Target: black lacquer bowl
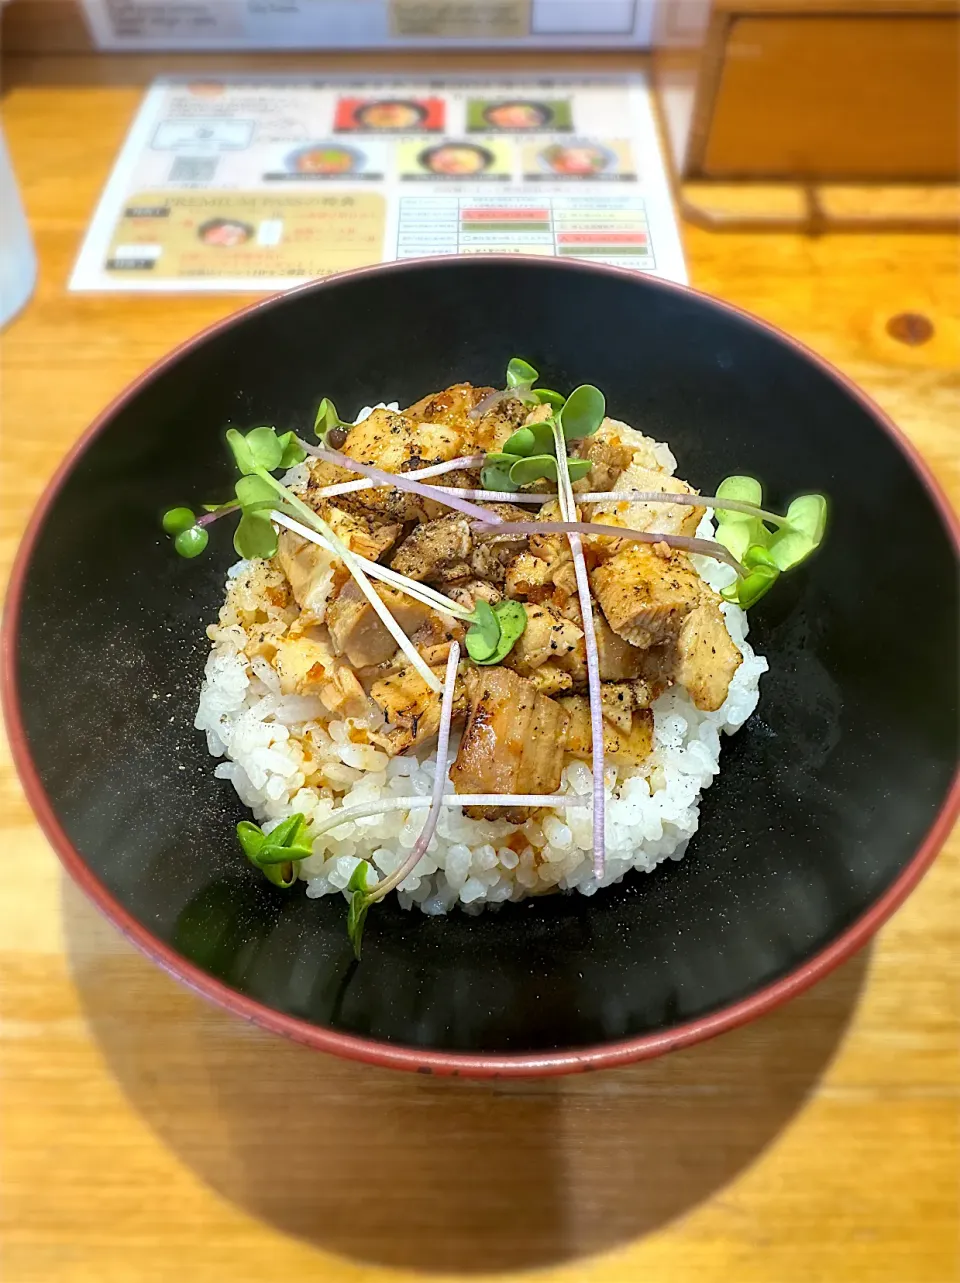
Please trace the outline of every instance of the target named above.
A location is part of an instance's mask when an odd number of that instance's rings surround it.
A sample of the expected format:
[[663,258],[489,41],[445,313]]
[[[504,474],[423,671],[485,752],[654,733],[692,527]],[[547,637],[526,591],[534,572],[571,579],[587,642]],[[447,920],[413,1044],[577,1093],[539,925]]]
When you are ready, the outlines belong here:
[[[33,808],[69,871],[114,922],[167,970],[235,1012],[315,1047],[390,1066],[480,1075],[560,1072],[647,1057],[733,1026],[797,993],[861,945],[903,899],[933,858],[957,810],[957,523],[923,465],[884,415],[843,377],[781,333],[713,299],[628,272],[549,260],[455,257],[360,271],[259,303],[209,330],[155,366],[106,411],[65,462],[34,516],[12,579],[5,631],[5,700],[15,755]],[[671,444],[683,475],[706,492],[728,473],[752,472],[781,508],[800,491],[825,491],[833,509],[824,548],[752,611],[753,642],[771,661],[756,716],[724,746],[721,775],[703,797],[700,828],[685,857],[595,896],[561,895],[479,916],[430,919],[387,902],[370,917],[361,966],[353,965],[342,897],[314,901],[270,886],[239,854],[233,828],[245,812],[191,727],[203,665],[232,550],[228,531],[215,531],[206,557],[180,561],[157,526],[165,506],[229,493],[233,471],[222,441],[224,425],[308,428],[322,394],[349,412],[382,399],[406,403],[457,380],[498,384],[511,355],[529,358],[550,386],[600,385],[614,415]]]

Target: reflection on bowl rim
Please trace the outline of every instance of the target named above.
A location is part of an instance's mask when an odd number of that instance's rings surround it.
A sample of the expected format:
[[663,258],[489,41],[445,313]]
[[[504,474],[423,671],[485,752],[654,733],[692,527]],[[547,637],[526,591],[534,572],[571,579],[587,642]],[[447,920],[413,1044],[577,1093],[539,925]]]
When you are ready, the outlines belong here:
[[[934,820],[913,855],[883,894],[835,939],[796,968],[747,997],[675,1027],[594,1046],[522,1054],[442,1051],[393,1044],[329,1029],[277,1011],[237,991],[207,973],[150,933],[115,897],[87,865],[60,824],[31,756],[21,710],[16,675],[16,646],[19,618],[29,562],[48,510],[81,456],[122,408],[159,374],[189,351],[261,309],[276,307],[289,297],[322,290],[341,281],[378,274],[395,275],[414,269],[437,270],[474,261],[433,257],[363,267],[261,299],[212,324],[168,353],[138,377],[104,409],[68,452],[44,490],[30,518],[12,567],[2,631],[2,703],[15,766],[40,826],[74,881],[129,940],[171,975],[224,1008],[264,1028],[310,1047],[365,1063],[417,1072],[488,1078],[546,1076],[624,1065],[693,1044],[745,1023],[796,996],[856,952],[899,907],[929,868],[960,812],[960,768],[955,775]],[[779,339],[844,388],[888,436],[917,475],[940,514],[960,559],[960,521],[922,456],[886,414],[842,372],[794,338],[740,308],[689,287],[647,276],[641,284],[655,290],[694,294],[707,306],[737,317]],[[482,261],[500,266],[522,264],[579,274],[601,274],[641,283],[634,270],[584,262],[511,255],[490,255]]]

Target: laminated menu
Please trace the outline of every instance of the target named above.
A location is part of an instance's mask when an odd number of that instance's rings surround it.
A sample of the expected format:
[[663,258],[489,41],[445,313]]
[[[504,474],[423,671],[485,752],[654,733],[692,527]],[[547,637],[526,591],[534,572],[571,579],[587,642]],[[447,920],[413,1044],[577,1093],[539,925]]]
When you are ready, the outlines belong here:
[[353,268],[392,260],[444,254],[515,253],[582,258],[685,282],[686,273],[646,83],[642,76],[508,79],[344,79],[271,76],[221,79],[160,79],[148,92],[108,181],[74,269],[70,289],[104,291],[273,291]]

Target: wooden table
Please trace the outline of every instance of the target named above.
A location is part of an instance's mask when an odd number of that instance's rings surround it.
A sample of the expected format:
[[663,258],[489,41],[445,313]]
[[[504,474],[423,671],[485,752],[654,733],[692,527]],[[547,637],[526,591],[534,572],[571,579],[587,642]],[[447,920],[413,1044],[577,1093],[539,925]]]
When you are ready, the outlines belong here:
[[[598,1283],[957,1283],[960,1132],[959,844],[956,837],[908,903],[869,948],[792,1005],[748,1027],[656,1063],[560,1081],[482,1084],[408,1076],[341,1063],[268,1036],[207,1006],[139,956],[67,885],[4,759],[0,959],[2,1088],[3,1268],[5,1283],[263,1283],[405,1280],[541,1269],[543,1279]],[[60,456],[107,400],[171,346],[239,304],[230,297],[70,296],[65,283],[87,221],[153,64],[141,59],[8,59],[2,115],[40,253],[40,281],[34,300],[2,336],[3,477],[0,556],[6,569],[28,512]],[[867,389],[915,441],[955,501],[960,500],[958,398],[960,315],[956,243],[947,235],[716,235],[688,227],[684,235],[693,282],[778,324],[833,361]],[[931,340],[912,347],[887,334],[891,316],[919,312],[934,324]]]

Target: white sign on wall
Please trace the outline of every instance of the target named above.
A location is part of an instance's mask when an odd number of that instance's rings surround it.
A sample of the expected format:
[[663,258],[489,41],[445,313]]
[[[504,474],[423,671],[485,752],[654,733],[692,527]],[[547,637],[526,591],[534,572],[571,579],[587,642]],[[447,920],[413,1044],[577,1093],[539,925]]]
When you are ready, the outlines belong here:
[[92,35],[99,48],[118,51],[195,49],[199,50],[444,47],[564,48],[649,47],[655,0],[82,0]]

